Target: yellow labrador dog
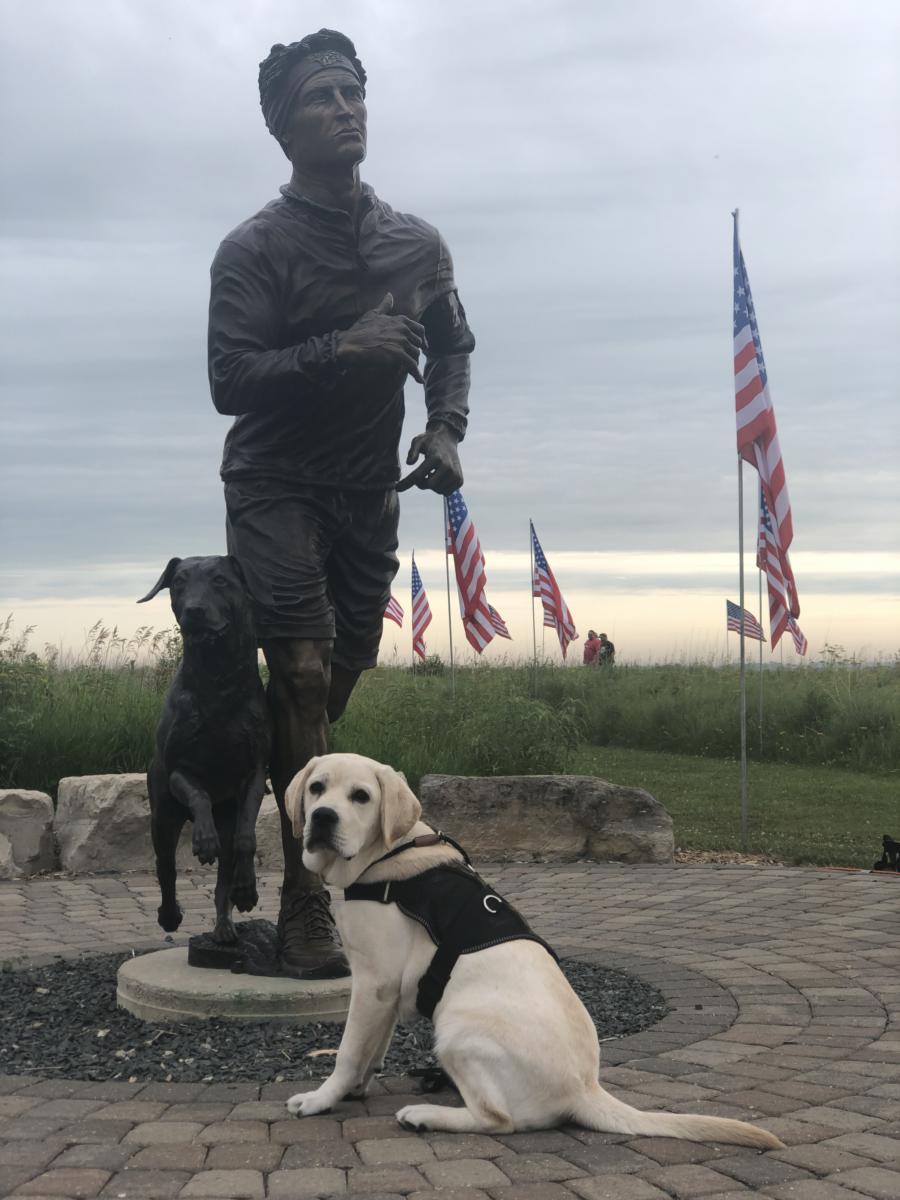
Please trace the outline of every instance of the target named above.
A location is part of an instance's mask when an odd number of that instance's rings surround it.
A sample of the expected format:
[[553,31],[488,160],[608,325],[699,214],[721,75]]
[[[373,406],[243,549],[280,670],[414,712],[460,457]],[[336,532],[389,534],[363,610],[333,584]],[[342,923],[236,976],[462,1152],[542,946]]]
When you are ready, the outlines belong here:
[[[549,1128],[570,1121],[605,1132],[716,1141],[760,1148],[781,1147],[777,1137],[748,1123],[722,1118],[640,1111],[610,1096],[598,1083],[600,1055],[597,1035],[589,1015],[544,944],[519,937],[459,956],[434,1011],[436,1056],[463,1096],[464,1108],[421,1103],[403,1107],[395,1114],[402,1125],[415,1130],[498,1133]],[[286,805],[296,837],[302,840],[304,865],[336,888],[354,888],[378,898],[349,900],[338,909],[337,920],[353,974],[349,1014],[332,1075],[316,1090],[292,1096],[286,1105],[291,1113],[307,1116],[329,1110],[347,1096],[364,1094],[373,1074],[380,1069],[397,1021],[415,1016],[420,982],[436,954],[435,945],[421,921],[405,914],[391,899],[391,887],[408,880],[446,864],[463,875],[462,854],[420,820],[421,806],[402,776],[389,767],[354,754],[334,754],[312,759],[287,788]],[[485,909],[492,913],[506,902],[485,889]]]

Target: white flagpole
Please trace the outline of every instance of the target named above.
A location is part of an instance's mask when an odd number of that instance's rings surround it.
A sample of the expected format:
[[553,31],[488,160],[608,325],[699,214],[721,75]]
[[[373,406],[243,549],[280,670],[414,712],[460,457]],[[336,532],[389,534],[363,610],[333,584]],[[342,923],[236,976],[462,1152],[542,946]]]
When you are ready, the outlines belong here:
[[455,670],[452,625],[452,615],[450,591],[449,559],[447,541],[447,532],[449,523],[448,504],[447,498],[444,496],[442,505],[443,517],[442,544],[445,558],[446,580],[450,658],[451,684],[451,696],[455,701]]
[[[748,773],[747,758],[745,640],[745,586],[744,573],[742,456],[738,451],[738,503],[739,537],[740,669],[740,734],[741,756],[740,807],[741,837],[742,850],[746,853],[747,847],[748,802]],[[733,212],[735,237],[738,230],[738,208]]]

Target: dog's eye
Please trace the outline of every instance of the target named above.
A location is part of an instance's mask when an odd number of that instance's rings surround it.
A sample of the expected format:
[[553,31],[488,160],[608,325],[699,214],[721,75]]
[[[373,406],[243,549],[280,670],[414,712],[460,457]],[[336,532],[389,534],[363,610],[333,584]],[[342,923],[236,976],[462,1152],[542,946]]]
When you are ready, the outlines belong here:
[[351,800],[357,803],[364,804],[369,802],[370,798],[368,792],[363,789],[357,788],[351,794]]
[[318,795],[324,792],[325,786],[323,782],[319,780],[316,780],[309,784],[308,791],[313,795]]
[[222,575],[216,575],[213,579],[214,585],[218,588],[223,588],[227,586],[227,579]]

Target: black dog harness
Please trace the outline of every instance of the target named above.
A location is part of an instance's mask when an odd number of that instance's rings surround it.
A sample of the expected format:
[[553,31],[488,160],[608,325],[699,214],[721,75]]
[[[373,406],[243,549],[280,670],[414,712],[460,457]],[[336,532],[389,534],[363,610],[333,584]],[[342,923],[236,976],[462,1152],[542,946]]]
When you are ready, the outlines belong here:
[[345,900],[367,900],[385,904],[395,903],[403,913],[423,926],[437,947],[428,968],[419,982],[416,1005],[419,1012],[430,1020],[443,994],[456,961],[461,956],[512,940],[531,940],[541,945],[558,961],[553,949],[534,933],[518,911],[489,887],[472,868],[466,853],[451,837],[438,833],[420,837],[389,852],[377,862],[418,846],[448,843],[463,854],[466,863],[444,863],[407,879],[354,884],[344,890]]

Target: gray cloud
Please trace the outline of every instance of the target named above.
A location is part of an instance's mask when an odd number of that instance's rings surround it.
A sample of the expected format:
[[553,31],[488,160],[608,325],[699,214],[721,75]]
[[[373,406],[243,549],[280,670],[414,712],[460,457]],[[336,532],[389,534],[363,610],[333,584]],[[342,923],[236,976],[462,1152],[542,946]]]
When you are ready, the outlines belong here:
[[[204,373],[208,264],[222,235],[274,195],[288,168],[258,115],[255,67],[270,45],[328,23],[354,36],[370,74],[370,157],[363,172],[387,201],[437,223],[453,249],[460,288],[476,335],[471,433],[465,444],[466,494],[487,549],[519,548],[533,515],[547,549],[725,550],[734,544],[736,482],[730,347],[730,210],[737,202],[792,495],[798,549],[887,549],[897,546],[898,195],[897,11],[892,3],[761,3],[750,9],[697,0],[689,6],[529,2],[435,6],[387,3],[259,4],[108,1],[87,6],[47,2],[23,10],[9,27],[0,66],[8,93],[2,233],[5,294],[14,299],[0,333],[4,427],[0,466],[5,558],[11,571],[84,562],[129,562],[220,549],[223,541],[218,461],[227,422],[212,409]],[[417,494],[404,502],[403,546],[438,545],[439,502]],[[421,393],[409,388],[406,441],[422,424]]]

